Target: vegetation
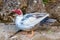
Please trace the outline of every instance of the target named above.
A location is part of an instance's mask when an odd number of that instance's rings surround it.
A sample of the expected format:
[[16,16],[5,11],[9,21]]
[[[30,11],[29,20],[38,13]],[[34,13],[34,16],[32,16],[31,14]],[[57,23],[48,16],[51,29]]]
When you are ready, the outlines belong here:
[[48,0],[43,0],[43,3],[46,4],[48,3]]

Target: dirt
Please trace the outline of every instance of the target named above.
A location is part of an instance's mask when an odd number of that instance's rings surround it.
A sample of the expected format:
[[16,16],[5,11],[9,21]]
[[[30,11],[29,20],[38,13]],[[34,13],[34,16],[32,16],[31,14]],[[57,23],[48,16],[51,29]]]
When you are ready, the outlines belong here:
[[[28,37],[27,36],[27,35],[20,34],[22,33],[20,32],[18,33],[14,36],[10,38],[9,37],[15,33],[15,32],[19,30],[15,25],[5,25],[4,23],[0,23],[0,40],[60,40],[60,31],[57,31],[57,29],[60,30],[60,28],[56,28],[56,26],[54,26],[52,27],[51,25],[51,29],[45,30],[47,29],[41,30],[41,27],[38,29],[34,31],[34,36],[30,38]],[[55,31],[55,29],[56,29],[56,30]],[[53,30],[54,30],[54,31],[53,32]]]

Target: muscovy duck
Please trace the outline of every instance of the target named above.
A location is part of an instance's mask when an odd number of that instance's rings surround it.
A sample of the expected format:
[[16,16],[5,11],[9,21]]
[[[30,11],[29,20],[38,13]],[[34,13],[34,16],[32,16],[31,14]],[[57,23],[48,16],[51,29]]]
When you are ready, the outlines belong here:
[[33,13],[23,15],[21,10],[19,9],[14,10],[12,11],[19,15],[16,16],[16,18],[15,23],[18,28],[19,26],[20,30],[28,31],[26,33],[30,31],[31,31],[31,34],[27,36],[32,37],[34,34],[33,30],[34,30],[39,27],[35,26],[36,25],[42,21],[44,19],[49,16],[49,14],[43,13],[39,14],[41,13],[35,13],[37,14]]

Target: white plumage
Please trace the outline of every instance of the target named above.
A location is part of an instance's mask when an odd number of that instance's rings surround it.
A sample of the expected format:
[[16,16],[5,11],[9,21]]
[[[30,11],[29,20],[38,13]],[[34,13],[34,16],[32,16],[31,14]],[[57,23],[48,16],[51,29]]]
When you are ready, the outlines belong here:
[[35,25],[36,25],[42,21],[44,19],[49,16],[49,14],[43,13],[39,14],[41,13],[35,13],[37,14],[32,13],[30,14],[26,14],[23,16],[24,15],[19,15],[16,17],[16,21],[15,22],[16,26],[20,28],[20,30],[22,30],[29,31],[34,29],[38,27],[35,27]]
[[26,20],[24,20],[24,25],[26,25],[30,24],[36,20],[36,18],[35,17],[31,17]]

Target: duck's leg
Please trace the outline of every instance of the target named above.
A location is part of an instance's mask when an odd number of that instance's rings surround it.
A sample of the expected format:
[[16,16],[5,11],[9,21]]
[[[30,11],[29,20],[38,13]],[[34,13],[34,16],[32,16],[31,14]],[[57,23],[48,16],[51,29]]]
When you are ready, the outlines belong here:
[[27,36],[31,38],[32,36],[33,38],[34,32],[32,29],[31,34],[27,34]]
[[29,31],[22,31],[24,32],[21,32],[21,34],[26,35],[28,35],[26,36],[30,38],[33,37],[34,33],[34,31],[30,31],[32,32],[30,34]]

